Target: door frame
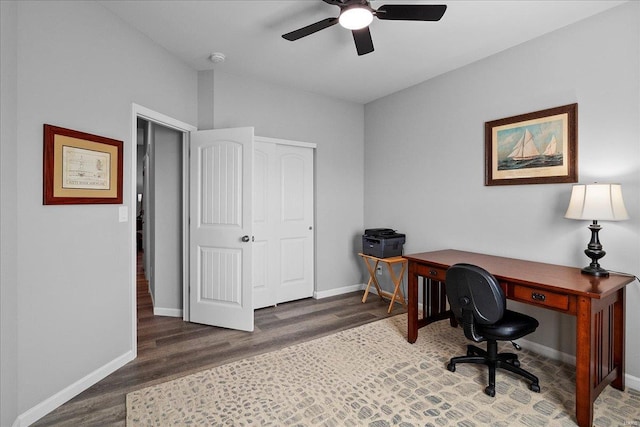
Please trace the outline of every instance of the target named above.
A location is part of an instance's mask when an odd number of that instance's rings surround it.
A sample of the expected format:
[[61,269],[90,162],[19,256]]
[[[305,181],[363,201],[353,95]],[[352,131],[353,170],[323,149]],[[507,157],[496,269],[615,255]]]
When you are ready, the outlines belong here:
[[[135,103],[132,103],[131,128],[131,142],[137,144],[137,119],[140,118],[181,132],[183,148],[182,152],[183,176],[182,188],[183,198],[182,202],[183,206],[183,234],[182,251],[183,266],[188,260],[188,198],[189,180],[188,171],[189,149],[189,133],[197,130],[197,127],[173,118]],[[137,266],[136,222],[134,217],[130,222],[130,278],[131,286],[132,338],[131,347],[135,358],[137,354]],[[129,205],[134,211],[137,204],[137,150],[134,145],[131,150],[131,179]],[[188,287],[183,286],[183,319],[188,320],[188,304],[184,303]],[[183,268],[183,282],[188,284],[188,269]]]

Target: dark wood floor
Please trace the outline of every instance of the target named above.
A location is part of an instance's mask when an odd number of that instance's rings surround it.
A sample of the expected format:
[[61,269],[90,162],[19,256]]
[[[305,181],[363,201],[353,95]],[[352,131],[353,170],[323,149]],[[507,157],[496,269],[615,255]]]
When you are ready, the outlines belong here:
[[[250,333],[184,322],[179,318],[154,316],[147,282],[138,260],[137,298],[138,328],[138,357],[134,360],[38,421],[32,426],[125,426],[125,395],[132,391],[253,355],[275,350],[387,317],[388,301],[382,301],[376,294],[370,295],[366,303],[361,304],[362,292],[356,292],[318,300],[306,299],[287,303],[255,311],[255,331]],[[404,312],[404,308],[397,303],[391,315]]]

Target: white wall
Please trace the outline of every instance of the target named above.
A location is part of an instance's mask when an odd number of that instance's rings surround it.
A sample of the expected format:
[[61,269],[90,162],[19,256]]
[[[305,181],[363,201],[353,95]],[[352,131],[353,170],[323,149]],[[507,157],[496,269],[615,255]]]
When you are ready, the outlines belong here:
[[[366,105],[365,113],[365,223],[367,227],[392,226],[407,234],[406,253],[452,248],[579,267],[590,263],[583,253],[590,236],[587,223],[564,219],[572,184],[484,186],[484,123],[495,119],[578,102],[579,181],[621,182],[631,221],[602,223],[600,238],[607,255],[600,261],[604,268],[640,275],[640,2],[631,2],[614,9]],[[568,353],[575,352],[574,319],[547,311],[521,307],[541,319],[541,326],[531,339]],[[627,288],[627,373],[640,378],[640,336],[637,332],[640,321],[640,286],[635,282]],[[393,203],[378,203],[386,194]]]
[[[35,2],[17,2],[9,7],[2,1],[2,71],[16,69],[17,98],[9,96],[9,109],[17,107],[15,139],[6,141],[3,112],[3,162],[19,164],[14,174],[19,187],[11,215],[17,214],[17,241],[14,246],[16,273],[8,278],[17,280],[17,296],[10,283],[5,301],[4,269],[2,307],[15,307],[16,322],[2,323],[3,338],[17,322],[17,364],[10,353],[8,367],[16,369],[6,385],[3,375],[2,390],[15,395],[21,423],[27,423],[47,412],[52,404],[68,398],[81,387],[93,382],[131,357],[135,338],[132,263],[133,258],[135,205],[132,201],[132,162],[136,142],[131,140],[132,102],[186,122],[195,123],[197,119],[197,74],[98,4],[90,1],[40,1]],[[42,128],[45,123],[124,140],[124,204],[129,208],[129,222],[118,222],[118,205],[42,206]],[[17,8],[16,24],[5,27],[5,8]],[[2,177],[3,207],[7,190],[8,201],[12,200],[13,186]],[[17,59],[5,51],[5,36],[16,45]],[[16,419],[12,411],[1,421]],[[5,255],[5,234],[3,229],[2,250]],[[2,106],[6,103],[3,83]],[[5,160],[5,143],[10,157]]]
[[[316,143],[315,169],[316,177],[316,288],[320,292],[361,283],[362,279],[355,259],[360,248],[356,236],[362,235],[363,213],[363,151],[364,107],[359,104],[334,99],[315,94],[293,90],[216,71],[214,75],[213,103],[214,127],[218,128],[252,126],[256,129],[254,135]],[[207,104],[202,99],[200,105]]]

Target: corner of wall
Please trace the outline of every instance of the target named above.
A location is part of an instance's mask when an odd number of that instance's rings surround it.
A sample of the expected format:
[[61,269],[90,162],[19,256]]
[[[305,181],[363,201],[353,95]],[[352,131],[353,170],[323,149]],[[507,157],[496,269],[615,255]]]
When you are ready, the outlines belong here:
[[214,93],[214,71],[212,70],[198,71],[198,88],[197,92],[198,98],[198,130],[207,130],[214,129],[214,103],[213,99]]

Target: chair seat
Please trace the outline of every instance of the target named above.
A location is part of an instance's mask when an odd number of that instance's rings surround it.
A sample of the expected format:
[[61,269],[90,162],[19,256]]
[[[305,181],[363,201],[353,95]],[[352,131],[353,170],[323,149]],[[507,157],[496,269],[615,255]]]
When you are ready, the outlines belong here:
[[509,310],[504,310],[504,316],[497,323],[489,325],[476,324],[476,328],[479,334],[483,336],[486,340],[509,341],[517,339],[534,332],[540,323],[534,318],[527,315]]

